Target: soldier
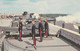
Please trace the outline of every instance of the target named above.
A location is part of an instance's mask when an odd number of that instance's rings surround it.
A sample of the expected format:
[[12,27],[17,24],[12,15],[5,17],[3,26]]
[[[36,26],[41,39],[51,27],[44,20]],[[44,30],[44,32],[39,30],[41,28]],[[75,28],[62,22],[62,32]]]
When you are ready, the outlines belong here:
[[63,23],[62,26],[62,28],[65,28],[65,23]]
[[49,29],[47,21],[47,19],[45,19],[45,23],[44,27],[45,25],[45,29],[46,39],[49,35]]
[[40,38],[40,42],[42,42],[42,37],[44,36],[43,31],[43,26],[41,22],[41,20],[39,20],[39,32]]
[[35,21],[32,21],[32,37],[34,45],[35,46],[36,46],[36,42],[35,33]]
[[56,23],[56,18],[54,16],[54,26]]
[[18,27],[19,33],[19,41],[22,41],[21,37],[22,35],[22,29],[23,25],[22,22],[22,18],[20,18],[19,25],[19,29]]
[[79,32],[80,35],[80,26],[78,26]]

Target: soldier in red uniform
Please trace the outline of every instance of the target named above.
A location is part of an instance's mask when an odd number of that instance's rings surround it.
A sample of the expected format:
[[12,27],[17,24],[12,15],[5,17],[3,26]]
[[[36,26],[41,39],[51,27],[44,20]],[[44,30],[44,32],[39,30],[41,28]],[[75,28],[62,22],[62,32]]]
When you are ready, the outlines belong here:
[[45,19],[45,23],[44,27],[45,25],[45,29],[46,39],[49,35],[49,29],[47,21],[47,19]]
[[35,25],[35,21],[33,19],[32,24],[32,37],[34,45],[35,50],[36,48],[36,43],[35,32],[35,27],[36,29]]
[[35,46],[36,46],[36,42],[35,33],[35,21],[32,21],[32,37],[34,45]]
[[41,20],[39,20],[39,32],[40,38],[40,42],[42,42],[42,37],[44,36],[43,31],[43,26],[41,22]]
[[19,29],[18,27],[19,33],[19,41],[22,41],[21,37],[22,35],[22,29],[23,25],[22,22],[22,18],[20,18],[19,25]]

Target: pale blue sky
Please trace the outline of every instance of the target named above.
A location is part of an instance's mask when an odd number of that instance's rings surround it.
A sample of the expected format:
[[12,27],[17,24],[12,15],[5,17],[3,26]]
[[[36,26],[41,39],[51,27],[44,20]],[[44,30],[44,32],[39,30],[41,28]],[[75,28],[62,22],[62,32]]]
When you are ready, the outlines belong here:
[[80,12],[80,0],[0,0],[0,13],[23,13],[25,11],[37,13],[60,13],[69,14],[73,14],[79,12]]

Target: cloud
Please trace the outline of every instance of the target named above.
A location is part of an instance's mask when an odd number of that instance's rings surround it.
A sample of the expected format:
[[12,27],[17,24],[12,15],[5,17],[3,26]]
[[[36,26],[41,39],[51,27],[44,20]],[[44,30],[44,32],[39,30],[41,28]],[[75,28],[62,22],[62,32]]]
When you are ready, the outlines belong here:
[[11,13],[17,13],[15,12],[19,13],[20,11],[20,13],[24,11],[34,12],[39,13],[62,13],[73,14],[80,11],[80,1],[79,0],[75,1],[77,0],[0,0],[0,2],[3,2],[1,3],[0,3],[0,7],[1,5],[0,10],[3,10],[1,11],[0,12]]
[[72,15],[64,16],[63,17],[61,16],[57,17],[56,20],[61,21],[65,21],[67,23],[80,23],[80,12],[78,13],[76,13]]

